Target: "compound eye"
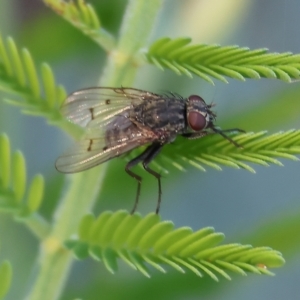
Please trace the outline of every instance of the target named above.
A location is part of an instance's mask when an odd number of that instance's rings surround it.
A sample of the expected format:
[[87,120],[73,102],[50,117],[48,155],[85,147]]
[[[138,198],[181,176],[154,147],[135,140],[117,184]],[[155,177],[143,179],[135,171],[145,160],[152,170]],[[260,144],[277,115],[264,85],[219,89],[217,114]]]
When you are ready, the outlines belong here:
[[201,113],[194,111],[190,111],[188,115],[188,121],[189,125],[194,131],[198,131],[202,130],[206,127],[207,121],[206,123],[206,119]]
[[196,95],[192,95],[188,97],[189,101],[190,101],[194,102],[193,101],[197,102],[201,101],[201,102],[205,103],[205,101],[200,96]]

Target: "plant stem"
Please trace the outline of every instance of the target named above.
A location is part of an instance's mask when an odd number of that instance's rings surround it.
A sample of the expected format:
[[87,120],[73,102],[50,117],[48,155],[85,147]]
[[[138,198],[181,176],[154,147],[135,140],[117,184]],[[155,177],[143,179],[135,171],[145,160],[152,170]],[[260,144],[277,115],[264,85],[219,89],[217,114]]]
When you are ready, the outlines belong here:
[[49,235],[51,229],[50,225],[42,216],[37,213],[34,213],[32,216],[24,220],[27,226],[31,231],[36,236],[41,240],[48,236],[48,233]]
[[102,28],[100,28],[98,32],[99,34],[94,37],[89,36],[94,39],[94,41],[100,45],[106,52],[109,52],[113,50],[115,46],[115,40],[113,36],[105,30]]
[[130,0],[123,21],[117,48],[112,52],[110,54],[107,66],[104,72],[105,83],[109,83],[113,86],[120,85],[127,86],[131,86],[134,80],[138,66],[137,59],[138,51],[145,46],[153,28],[154,20],[162,4],[163,0],[140,1],[136,0]]
[[42,299],[44,300],[57,299],[60,295],[68,275],[72,260],[71,252],[67,251],[63,246],[63,242],[76,231],[79,222],[83,215],[90,210],[95,201],[97,194],[105,173],[104,170],[107,167],[104,165],[100,168],[95,168],[86,172],[69,176],[70,181],[66,189],[66,193],[56,213],[52,232],[43,242],[41,249],[39,264],[40,269],[37,279],[29,297],[26,299],[35,300]]
[[[81,219],[92,207],[99,192],[107,164],[103,164],[100,168],[98,167],[83,173],[70,176],[70,181],[67,187],[60,206],[57,210],[55,217],[55,222],[51,233],[42,245],[39,260],[39,266],[40,268],[38,276],[27,299],[34,300],[55,300],[60,296],[71,266],[72,260],[71,252],[67,251],[63,246],[63,242],[73,234],[75,233]],[[162,0],[143,1],[137,0],[130,0],[126,12],[123,22],[118,45],[116,50],[109,54],[105,75],[101,80],[101,84],[111,86],[118,86],[122,84],[132,84],[137,70],[137,65],[132,64],[133,58],[139,49],[144,46],[151,32],[158,11],[162,3]]]

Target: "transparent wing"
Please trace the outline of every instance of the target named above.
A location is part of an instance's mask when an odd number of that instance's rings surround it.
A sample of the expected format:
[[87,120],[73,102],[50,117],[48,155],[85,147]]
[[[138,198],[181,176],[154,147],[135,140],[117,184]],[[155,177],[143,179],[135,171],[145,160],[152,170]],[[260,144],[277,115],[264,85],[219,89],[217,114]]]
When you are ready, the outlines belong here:
[[113,88],[99,87],[97,88],[91,88],[80,90],[68,96],[61,110],[62,112],[68,120],[83,127],[106,126],[115,115],[121,114],[125,115],[134,107],[142,103],[142,101],[148,98],[158,98],[160,96],[146,91],[130,88]]
[[153,135],[144,131],[143,132],[133,124],[124,132],[118,136],[109,135],[106,137],[93,137],[89,134],[82,140],[73,146],[70,151],[67,152],[58,158],[56,162],[56,167],[58,171],[65,173],[73,173],[83,171],[98,165],[110,159],[125,153],[139,146],[153,141]]
[[118,89],[112,88],[92,88],[78,91],[72,94],[68,97],[62,109],[63,114],[72,122],[86,128],[83,139],[76,144],[72,149],[58,158],[56,162],[56,167],[58,171],[65,173],[71,173],[83,171],[93,167],[142,145],[153,141],[155,137],[152,131],[137,124],[133,124],[128,116],[134,107],[142,102],[148,97],[160,97],[157,95],[144,91],[128,88],[122,88]]

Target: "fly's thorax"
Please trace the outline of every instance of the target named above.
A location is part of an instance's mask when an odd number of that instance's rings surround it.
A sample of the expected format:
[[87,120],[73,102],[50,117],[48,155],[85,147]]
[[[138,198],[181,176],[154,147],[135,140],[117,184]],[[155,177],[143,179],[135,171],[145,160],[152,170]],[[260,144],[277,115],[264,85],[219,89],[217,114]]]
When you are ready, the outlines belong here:
[[210,110],[211,106],[212,105],[207,105],[203,99],[200,96],[196,95],[192,95],[187,98],[186,103],[186,118],[188,127],[193,131],[200,131],[205,129],[211,126],[213,122],[215,116],[213,112]]
[[168,139],[168,136],[172,136],[176,133],[180,132],[184,129],[185,125],[185,103],[180,99],[174,98],[170,98],[166,96],[158,99],[148,99],[138,106],[134,107],[134,118],[137,122],[150,129],[154,132],[157,132],[160,136],[163,132],[164,139]]

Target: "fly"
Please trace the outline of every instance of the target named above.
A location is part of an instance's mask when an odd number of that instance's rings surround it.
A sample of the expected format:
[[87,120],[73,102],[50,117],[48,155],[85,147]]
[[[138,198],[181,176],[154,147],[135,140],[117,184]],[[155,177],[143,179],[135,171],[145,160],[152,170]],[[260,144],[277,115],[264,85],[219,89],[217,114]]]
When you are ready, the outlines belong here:
[[58,158],[56,162],[56,169],[63,173],[74,173],[84,171],[123,154],[143,145],[149,145],[142,153],[127,163],[124,170],[137,181],[137,191],[134,205],[131,213],[135,212],[139,200],[142,178],[130,169],[142,162],[144,169],[158,180],[158,199],[155,213],[159,213],[162,192],[161,183],[161,175],[149,167],[150,162],[158,155],[164,145],[173,142],[179,134],[188,139],[195,139],[203,137],[212,132],[220,134],[235,146],[240,147],[237,143],[227,136],[224,132],[236,131],[243,132],[243,130],[237,129],[221,130],[215,127],[214,122],[216,116],[211,110],[212,105],[207,105],[199,95],[191,95],[187,99],[173,93],[165,94],[157,94],[142,90],[131,88],[122,88],[97,87],[79,90],[68,96],[61,110],[63,115],[71,122],[79,125],[85,129],[84,138],[68,152]]

